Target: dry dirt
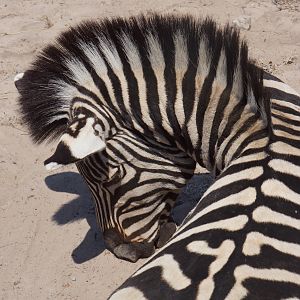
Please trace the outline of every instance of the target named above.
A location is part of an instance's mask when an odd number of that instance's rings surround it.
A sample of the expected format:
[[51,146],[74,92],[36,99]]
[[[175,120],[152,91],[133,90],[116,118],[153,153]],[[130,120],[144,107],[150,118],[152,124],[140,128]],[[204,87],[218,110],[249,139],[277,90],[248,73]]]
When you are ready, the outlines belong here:
[[[18,1],[12,0],[0,0],[0,197],[0,299],[104,299],[134,271],[142,262],[133,264],[118,260],[104,249],[101,235],[97,231],[93,209],[89,194],[75,168],[70,167],[57,174],[48,174],[43,166],[43,161],[49,156],[55,145],[36,146],[32,144],[26,130],[19,121],[16,105],[17,92],[12,81],[16,73],[24,71],[35,55],[42,47],[55,38],[60,31],[84,19],[112,16],[129,16],[142,12],[146,14],[152,11],[164,13],[188,13],[200,16],[210,15],[221,23],[231,22],[241,16],[248,16],[252,19],[250,29],[242,31],[249,42],[251,54],[264,67],[287,82],[300,93],[300,23],[299,0],[269,0],[265,1],[233,0],[192,0],[186,1],[166,0],[162,1],[114,0],[71,0],[67,1],[35,0]],[[196,180],[186,193],[187,197],[191,189],[198,189],[199,181]]]

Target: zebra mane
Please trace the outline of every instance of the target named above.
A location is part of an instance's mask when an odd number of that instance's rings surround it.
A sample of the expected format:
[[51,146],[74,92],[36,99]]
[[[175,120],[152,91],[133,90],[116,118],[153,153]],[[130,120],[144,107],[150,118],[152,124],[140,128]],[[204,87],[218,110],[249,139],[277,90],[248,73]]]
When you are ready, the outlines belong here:
[[[172,15],[162,16],[155,14],[151,16],[143,15],[126,19],[122,18],[106,19],[99,21],[87,21],[62,33],[55,42],[43,49],[21,79],[15,83],[20,93],[19,104],[23,120],[29,127],[33,140],[38,143],[59,137],[66,128],[69,121],[70,106],[73,98],[77,91],[87,95],[94,94],[99,95],[99,90],[105,101],[101,104],[109,104],[109,98],[107,89],[99,79],[102,72],[121,71],[129,68],[129,65],[134,64],[134,58],[137,54],[146,71],[148,62],[143,58],[149,56],[149,46],[153,50],[158,40],[167,65],[169,57],[174,57],[174,43],[182,44],[182,52],[186,49],[189,53],[189,64],[196,64],[200,60],[206,64],[214,64],[217,70],[219,58],[223,51],[226,58],[226,67],[223,74],[226,79],[227,85],[232,85],[235,80],[239,80],[237,93],[241,101],[247,101],[254,111],[259,111],[267,122],[270,115],[266,97],[263,90],[262,70],[254,65],[248,58],[248,49],[245,41],[240,41],[239,32],[227,25],[222,30],[209,18],[201,21],[189,16],[176,16]],[[204,41],[205,47],[204,51],[205,59],[198,57],[200,41]],[[153,64],[161,64],[160,58],[157,57]],[[126,119],[128,113],[124,111],[121,115]],[[173,69],[163,71],[173,73]],[[186,44],[182,43],[184,36]],[[139,67],[134,65],[130,68]],[[153,91],[149,90],[150,96]]]

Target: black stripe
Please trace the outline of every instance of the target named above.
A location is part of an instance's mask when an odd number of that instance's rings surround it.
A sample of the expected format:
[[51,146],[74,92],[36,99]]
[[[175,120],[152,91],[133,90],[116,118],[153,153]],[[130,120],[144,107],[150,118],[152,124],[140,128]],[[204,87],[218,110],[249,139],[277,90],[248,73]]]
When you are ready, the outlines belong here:
[[[277,110],[281,112],[287,113],[292,115],[300,117],[300,108],[299,106],[299,111],[296,110],[290,107],[273,103],[272,106],[272,111]],[[298,100],[300,101],[300,99]],[[300,102],[299,103],[300,106]]]
[[245,122],[238,130],[230,139],[225,147],[223,151],[222,161],[222,165],[221,169],[223,169],[225,166],[225,157],[229,150],[240,136],[241,135],[249,130],[256,122],[258,118],[257,119],[257,115],[252,115],[252,116],[245,121]]
[[265,71],[263,73],[263,79],[266,80],[271,80],[279,82],[282,82],[280,79],[269,73]]
[[272,99],[280,100],[294,104],[297,106],[299,106],[300,102],[300,97],[296,95],[284,92],[284,91],[269,87],[265,87],[265,88],[269,93],[270,94]]
[[[273,112],[272,114],[272,118],[273,117],[284,122],[287,125],[285,126],[289,126],[291,125],[300,127],[300,121],[294,120],[283,115],[279,115],[279,114]],[[300,131],[300,128],[299,129]]]
[[[188,36],[187,40],[188,58],[188,64],[186,73],[184,75],[182,83],[183,105],[185,118],[185,122],[182,130],[182,134],[185,140],[185,149],[191,154],[194,150],[193,144],[191,138],[189,134],[187,125],[191,118],[194,107],[196,104],[196,89],[195,85],[196,83],[196,79],[197,69],[203,67],[198,65],[199,63],[199,55],[200,39],[198,39],[192,34],[187,34],[187,31],[183,34]],[[195,31],[195,36],[197,33]]]

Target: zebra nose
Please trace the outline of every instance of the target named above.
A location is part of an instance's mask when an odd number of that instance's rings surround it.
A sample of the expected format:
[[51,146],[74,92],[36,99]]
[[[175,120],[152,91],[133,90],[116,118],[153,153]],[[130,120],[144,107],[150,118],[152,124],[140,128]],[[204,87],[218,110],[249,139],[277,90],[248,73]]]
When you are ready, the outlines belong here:
[[61,167],[68,164],[73,163],[79,160],[79,159],[74,157],[71,152],[69,148],[65,143],[61,142],[60,142],[57,147],[55,153],[50,157],[44,161],[44,164],[47,170],[53,170]]

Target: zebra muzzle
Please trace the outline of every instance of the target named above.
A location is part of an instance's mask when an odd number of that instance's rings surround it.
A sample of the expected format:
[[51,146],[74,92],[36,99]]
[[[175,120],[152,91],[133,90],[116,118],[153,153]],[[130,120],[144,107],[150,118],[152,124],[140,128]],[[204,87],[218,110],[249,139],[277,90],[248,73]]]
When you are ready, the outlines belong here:
[[62,142],[61,141],[58,145],[54,154],[46,160],[45,159],[44,164],[47,170],[54,170],[68,164],[73,163],[79,160],[79,158],[74,157],[71,152],[68,146]]

